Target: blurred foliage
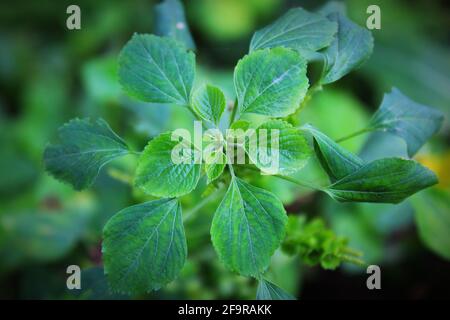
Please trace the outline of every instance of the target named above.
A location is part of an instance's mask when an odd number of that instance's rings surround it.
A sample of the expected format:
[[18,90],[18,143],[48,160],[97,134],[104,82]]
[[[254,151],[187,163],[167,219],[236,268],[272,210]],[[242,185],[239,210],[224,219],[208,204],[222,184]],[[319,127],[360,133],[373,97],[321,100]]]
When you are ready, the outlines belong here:
[[[0,9],[0,298],[24,298],[61,299],[74,298],[74,293],[66,290],[66,266],[76,263],[82,267],[85,288],[76,298],[88,299],[125,298],[110,295],[102,271],[100,245],[102,228],[110,217],[124,207],[151,199],[130,186],[129,176],[135,169],[136,159],[129,157],[112,162],[111,171],[102,172],[91,190],[78,193],[43,173],[42,152],[60,124],[75,116],[103,117],[132,147],[141,148],[152,137],[164,131],[180,127],[192,127],[191,116],[182,109],[141,103],[127,99],[116,82],[117,53],[134,32],[150,33],[154,25],[153,1],[77,1],[82,10],[82,30],[69,32],[65,27],[67,1],[38,1],[1,1]],[[364,27],[368,4],[378,4],[382,10],[382,29],[373,31],[375,38],[374,55],[361,69],[315,95],[296,120],[302,123],[310,123],[323,129],[324,133],[336,139],[362,128],[386,91],[395,85],[414,100],[439,108],[446,114],[445,128],[420,151],[416,159],[437,173],[441,184],[399,205],[354,204],[337,205],[330,200],[286,182],[257,175],[251,177],[252,183],[272,190],[291,212],[304,212],[308,217],[292,216],[286,244],[291,239],[301,256],[291,257],[280,251],[274,255],[271,266],[265,276],[291,294],[302,296],[304,278],[316,269],[305,266],[308,262],[330,268],[337,267],[336,253],[348,247],[364,252],[364,262],[395,265],[408,257],[430,249],[444,259],[450,260],[448,216],[450,194],[449,162],[450,70],[449,47],[450,14],[443,2],[375,0],[348,0],[347,4],[349,16]],[[197,86],[206,81],[222,87],[228,101],[235,100],[231,67],[246,51],[253,31],[272,21],[288,8],[303,5],[309,9],[319,6],[323,1],[232,0],[185,0],[187,19],[197,45]],[[185,222],[189,259],[179,278],[161,291],[141,298],[241,299],[255,297],[257,282],[226,271],[216,257],[211,245],[209,232],[211,217],[219,202],[216,198]],[[388,134],[377,133],[345,141],[342,145],[367,160],[390,155],[406,155],[406,146],[402,140]],[[318,170],[316,161],[312,161],[295,176],[312,181],[325,181],[326,177]],[[194,208],[206,190],[201,188],[181,199],[183,207]],[[301,252],[301,244],[307,235],[309,240],[314,239],[317,252]],[[347,265],[335,272],[362,272],[360,267]]]

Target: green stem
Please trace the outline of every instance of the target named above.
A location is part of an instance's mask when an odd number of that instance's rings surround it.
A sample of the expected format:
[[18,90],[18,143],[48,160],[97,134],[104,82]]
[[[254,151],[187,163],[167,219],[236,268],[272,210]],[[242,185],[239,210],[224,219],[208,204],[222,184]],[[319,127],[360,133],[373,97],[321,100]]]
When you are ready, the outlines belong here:
[[219,189],[207,197],[203,198],[198,204],[191,209],[187,211],[186,212],[183,217],[183,222],[185,222],[192,218],[194,214],[204,207],[207,204],[212,201],[216,199],[220,193],[220,189]]
[[373,131],[373,128],[369,127],[357,131],[353,133],[343,137],[336,140],[337,143],[347,140],[362,134],[364,133]]
[[237,98],[236,98],[234,103],[232,111],[230,117],[229,126],[232,126],[230,125],[234,122],[237,112],[238,106],[238,102]]

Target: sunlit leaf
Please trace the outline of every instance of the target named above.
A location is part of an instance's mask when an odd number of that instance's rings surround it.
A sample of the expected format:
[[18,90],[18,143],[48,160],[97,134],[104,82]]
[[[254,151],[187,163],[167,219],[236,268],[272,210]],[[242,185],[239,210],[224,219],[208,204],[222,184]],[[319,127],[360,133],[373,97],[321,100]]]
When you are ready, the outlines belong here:
[[275,117],[281,117],[286,116],[294,112],[299,106],[305,95],[309,85],[306,75],[306,61],[296,52],[292,50],[284,48],[274,48],[254,51],[239,61],[234,72],[234,80],[238,101],[239,113],[253,113]]
[[219,122],[226,105],[226,99],[223,93],[219,88],[210,85],[206,85],[199,88],[194,94],[192,100],[192,106],[195,112],[204,120],[208,121],[217,125]]
[[[150,141],[144,150],[139,160],[135,176],[135,185],[151,195],[161,197],[177,197],[191,192],[196,186],[200,177],[201,171],[201,157],[189,142],[183,139],[181,142],[176,139],[172,139],[172,132],[162,134]],[[175,153],[179,164],[175,161]]]

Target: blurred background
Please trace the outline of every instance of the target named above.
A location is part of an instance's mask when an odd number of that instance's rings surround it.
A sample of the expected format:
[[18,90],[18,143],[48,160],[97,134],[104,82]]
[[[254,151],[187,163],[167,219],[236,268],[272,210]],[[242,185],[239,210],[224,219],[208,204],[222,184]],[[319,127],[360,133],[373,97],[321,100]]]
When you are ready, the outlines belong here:
[[[147,296],[131,297],[109,294],[103,272],[101,258],[101,231],[106,221],[122,208],[149,199],[129,184],[137,159],[130,157],[116,160],[103,169],[93,187],[83,192],[76,192],[69,186],[55,180],[43,171],[42,154],[47,143],[55,138],[59,126],[73,117],[103,117],[118,134],[138,150],[161,131],[192,126],[190,114],[181,108],[145,104],[130,100],[122,93],[116,77],[117,54],[134,33],[153,33],[155,24],[154,0],[106,1],[25,1],[17,0],[0,2],[0,299],[93,299],[114,298],[191,299],[254,299],[257,285],[255,281],[230,273],[221,265],[211,245],[209,231],[211,219],[219,200],[207,204],[185,223],[189,258],[179,278],[163,289]],[[333,138],[338,138],[364,127],[385,93],[395,86],[415,101],[440,109],[446,116],[443,130],[421,149],[416,159],[436,172],[440,180],[439,185],[418,194],[399,205],[338,204],[324,196],[269,177],[253,176],[253,183],[271,190],[281,199],[290,214],[300,214],[308,218],[321,217],[329,228],[349,241],[349,246],[364,253],[363,260],[369,264],[379,264],[382,271],[382,290],[367,291],[365,268],[345,264],[333,271],[306,265],[299,259],[277,250],[270,268],[268,277],[287,291],[302,299],[332,298],[450,298],[450,131],[450,13],[448,1],[402,0],[348,0],[346,4],[349,17],[364,27],[368,15],[365,8],[375,3],[381,7],[381,30],[373,30],[375,41],[374,54],[363,67],[315,95],[297,120],[311,123]],[[197,67],[197,83],[207,81],[222,88],[230,101],[234,100],[232,73],[237,60],[247,53],[250,39],[254,31],[270,23],[291,7],[301,6],[313,11],[327,1],[238,0],[192,0],[184,2],[187,20],[196,45]],[[366,159],[406,154],[406,147],[401,140],[385,133],[349,139],[342,145]],[[74,264],[82,268],[82,291],[75,293],[66,290],[66,267]],[[72,3],[81,7],[81,30],[68,30],[66,9]],[[314,162],[297,174],[312,180],[325,181],[325,177]],[[193,208],[201,200],[204,187],[180,199],[184,208]]]

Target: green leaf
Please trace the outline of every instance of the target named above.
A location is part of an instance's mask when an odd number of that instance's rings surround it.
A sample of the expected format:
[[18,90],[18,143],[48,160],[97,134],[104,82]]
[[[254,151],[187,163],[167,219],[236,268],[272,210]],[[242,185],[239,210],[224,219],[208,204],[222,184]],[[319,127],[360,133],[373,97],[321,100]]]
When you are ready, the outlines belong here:
[[303,128],[312,134],[316,155],[323,168],[327,173],[331,181],[333,182],[342,178],[356,171],[364,165],[364,162],[358,157],[345,149],[321,132],[309,125],[305,125]]
[[217,162],[211,163],[206,163],[205,166],[205,170],[207,177],[207,184],[208,184],[220,177],[223,172],[226,165],[226,156],[223,152],[219,151],[217,156],[218,160]]
[[135,34],[132,38],[122,50],[119,59],[119,80],[124,89],[129,95],[146,102],[161,103],[171,103],[179,105],[188,105],[191,91],[195,74],[195,55],[191,52],[187,52],[185,48],[175,40],[168,38],[163,38],[152,35],[141,35]]
[[44,150],[44,163],[47,171],[58,179],[72,184],[77,191],[88,187],[93,183],[102,167],[109,162],[117,157],[125,155],[129,153],[128,147],[124,141],[114,133],[106,122],[102,118],[93,123],[88,119],[73,119],[59,128],[58,135],[59,139],[56,144],[51,144]]
[[[312,151],[307,142],[302,132],[297,128],[292,127],[292,125],[282,120],[272,120],[262,124],[256,129],[255,134],[250,136],[246,144],[246,151],[252,161],[259,169],[268,174],[276,174],[289,175],[304,167],[312,153]],[[253,144],[249,142],[255,137]]]
[[230,269],[246,276],[258,276],[266,269],[275,250],[279,246],[284,234],[287,217],[282,204],[273,194],[267,191],[253,186],[238,178],[234,177],[224,198],[215,213],[212,224],[211,231],[212,242],[222,262]]
[[195,44],[191,35],[185,16],[183,5],[179,0],[165,0],[155,6],[155,33],[160,36],[166,36],[174,38],[182,43],[189,49],[195,49]]
[[219,88],[210,85],[206,85],[199,88],[194,94],[192,100],[192,106],[194,110],[202,119],[218,125],[219,122],[226,105],[226,99],[223,93]]
[[103,258],[105,270],[113,292],[132,293],[143,293],[158,289],[175,279],[184,265],[187,253],[187,248],[181,213],[181,207],[177,199],[162,199],[132,206],[124,209],[111,218],[104,228],[103,235]]
[[299,106],[305,95],[309,85],[306,75],[306,61],[296,52],[292,50],[279,47],[279,48],[259,50],[247,55],[237,63],[234,73],[234,82],[236,90],[238,102],[239,112],[244,113],[253,113],[275,117],[284,117],[294,112]]
[[413,206],[415,210],[415,219],[420,237],[427,247],[437,254],[450,261],[450,196],[449,192],[437,189],[430,189],[412,198]]
[[256,297],[257,300],[296,300],[296,298],[274,284],[266,280],[263,279],[259,281]]
[[353,173],[339,180],[324,190],[334,199],[341,202],[368,202],[391,203],[398,203],[415,193],[437,183],[437,178],[433,172],[412,160],[407,160],[399,158],[384,158],[368,163]]
[[232,129],[236,130],[241,129],[245,132],[250,126],[250,122],[241,119],[236,121],[231,124],[230,129]]
[[385,94],[382,103],[380,107],[371,120],[370,124],[370,128],[377,130],[386,131],[401,137],[407,144],[408,155],[411,157],[420,149],[431,136],[438,132],[443,122],[444,116],[440,111],[415,102],[403,95],[398,89],[393,88],[391,93]]
[[330,44],[337,29],[337,24],[318,14],[308,12],[300,8],[295,8],[290,10],[272,24],[256,32],[252,38],[250,45],[250,51],[265,48],[270,48],[282,46],[294,49],[306,54],[326,47]]
[[323,74],[320,83],[325,84],[334,82],[338,80],[367,61],[373,50],[373,38],[371,33],[365,28],[359,26],[348,19],[343,14],[337,13],[333,13],[328,17],[333,21],[338,22],[338,31],[329,47],[323,52],[325,61]]
[[[187,140],[178,141],[178,136],[174,135],[172,141],[172,132],[162,134],[150,141],[144,150],[141,156],[136,170],[135,185],[147,193],[154,196],[161,197],[177,197],[191,192],[196,186],[201,174],[201,153],[196,150]],[[172,156],[173,152],[180,156],[180,160],[186,160],[179,163],[175,162]],[[179,154],[175,148],[179,149]]]

